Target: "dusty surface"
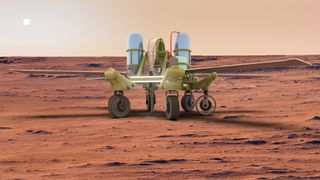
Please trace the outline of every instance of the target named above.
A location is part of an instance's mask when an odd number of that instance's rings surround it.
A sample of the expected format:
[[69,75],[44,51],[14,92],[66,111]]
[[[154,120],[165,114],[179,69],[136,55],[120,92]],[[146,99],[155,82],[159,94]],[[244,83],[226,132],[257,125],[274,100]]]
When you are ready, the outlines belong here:
[[[308,68],[295,68],[286,70],[260,71],[255,73],[276,74],[278,77],[254,79],[220,78],[211,86],[210,91],[217,101],[218,107],[214,115],[207,117],[200,116],[196,113],[182,113],[180,120],[175,122],[166,120],[162,111],[163,91],[159,93],[156,107],[157,113],[151,117],[145,110],[144,92],[140,87],[126,93],[130,99],[133,109],[130,117],[122,119],[112,119],[108,117],[107,98],[112,94],[110,85],[102,81],[89,81],[84,77],[57,76],[53,77],[33,76],[9,72],[8,68],[70,69],[103,70],[110,66],[123,70],[124,58],[0,58],[0,179],[106,179],[149,179],[202,179],[218,178],[237,179],[253,179],[276,178],[280,179],[309,178],[320,179],[320,120],[315,116],[320,116],[320,71]],[[219,57],[215,60],[196,61],[195,67],[278,59],[283,57],[269,57]],[[305,59],[313,63],[319,63],[319,56],[310,56]]]

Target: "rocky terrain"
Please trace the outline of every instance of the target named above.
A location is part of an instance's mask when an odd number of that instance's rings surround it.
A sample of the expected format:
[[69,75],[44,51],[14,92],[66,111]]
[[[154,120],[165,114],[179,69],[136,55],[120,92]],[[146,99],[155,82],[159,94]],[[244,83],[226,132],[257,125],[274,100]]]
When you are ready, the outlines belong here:
[[[10,72],[9,68],[62,69],[89,70],[104,70],[111,66],[120,70],[125,70],[125,58],[117,57],[0,57],[0,179],[150,179],[212,179],[216,178],[231,179],[320,179],[320,66],[320,56],[296,56],[314,64],[314,66],[265,70],[258,70],[250,73],[269,74],[274,76],[267,78],[218,78],[210,88],[210,94],[216,99],[218,106],[216,112],[211,116],[201,116],[195,112],[188,113],[182,112],[179,121],[169,121],[164,118],[163,107],[164,93],[161,89],[157,95],[156,113],[152,116],[146,112],[145,94],[141,86],[125,93],[131,101],[132,111],[129,117],[121,119],[113,119],[108,116],[107,100],[113,93],[109,84],[103,81],[94,81],[82,76],[56,76],[29,75]],[[208,57],[198,56],[194,58],[193,67],[198,67],[280,59],[294,56],[212,56]]]

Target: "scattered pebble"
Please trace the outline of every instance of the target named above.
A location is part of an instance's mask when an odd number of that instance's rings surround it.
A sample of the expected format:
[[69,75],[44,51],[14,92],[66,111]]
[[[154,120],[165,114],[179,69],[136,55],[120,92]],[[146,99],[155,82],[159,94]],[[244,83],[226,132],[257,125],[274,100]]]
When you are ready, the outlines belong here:
[[10,127],[0,127],[0,130],[11,129],[13,128]]
[[309,144],[320,145],[320,140],[314,140],[306,142],[306,144]]
[[175,137],[172,135],[159,135],[161,136],[157,136],[160,138]]
[[314,120],[320,120],[320,116],[315,116],[311,119]]
[[169,160],[154,160],[144,161],[147,163],[151,163],[164,164],[172,162],[184,162],[187,160],[183,159],[173,159]]
[[0,64],[10,64],[14,62],[10,60],[0,60]]
[[258,145],[266,144],[267,142],[263,140],[253,140],[249,141],[246,141],[245,144],[249,144]]
[[306,66],[306,69],[319,70],[320,69],[320,65],[309,65],[311,66]]
[[284,144],[286,143],[282,141],[281,141],[278,141],[271,143],[277,145]]
[[220,161],[218,162],[223,163],[228,162],[223,159],[224,158],[219,158],[215,157],[213,158],[209,158],[209,160]]
[[112,162],[110,163],[105,164],[108,166],[119,166],[126,165],[126,163],[118,162]]
[[296,138],[300,136],[296,134],[288,134],[287,138],[291,139],[292,138]]
[[247,138],[231,138],[231,140],[235,141],[239,141],[249,139]]
[[149,166],[153,164],[148,163],[139,163],[137,164],[131,164],[131,166]]
[[84,65],[87,67],[100,67],[104,64],[98,63],[88,63]]
[[304,132],[305,131],[309,131],[313,129],[309,127],[308,127],[303,127]]
[[26,132],[34,134],[52,134],[52,132],[44,131],[46,130],[27,130]]
[[233,119],[240,118],[240,116],[224,116],[223,119]]
[[28,77],[34,78],[39,77],[45,77],[45,75],[33,74],[29,74]]

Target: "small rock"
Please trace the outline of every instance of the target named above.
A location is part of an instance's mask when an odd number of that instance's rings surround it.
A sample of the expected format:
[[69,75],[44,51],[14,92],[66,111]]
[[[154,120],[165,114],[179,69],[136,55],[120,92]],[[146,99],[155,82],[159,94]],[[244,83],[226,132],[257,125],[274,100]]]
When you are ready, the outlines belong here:
[[161,136],[157,136],[160,138],[175,137],[172,135],[159,135]]
[[39,77],[45,77],[45,75],[33,74],[29,74],[28,77],[34,78]]
[[314,120],[320,120],[320,116],[315,116],[311,119]]
[[0,127],[0,130],[11,129],[13,128],[10,127]]
[[130,166],[149,166],[153,164],[145,163],[139,163],[137,164],[133,164]]
[[115,148],[112,146],[107,146],[104,148],[110,150],[113,149]]
[[223,119],[233,119],[240,118],[240,116],[224,116]]
[[222,160],[224,159],[215,157],[213,158],[209,158],[209,160],[224,161]]
[[309,127],[308,127],[303,127],[304,132],[305,131],[309,131],[313,129]]
[[126,164],[127,163],[117,162],[112,162],[110,163],[105,164],[108,166],[121,166]]
[[58,159],[57,159],[52,159],[51,162],[57,163],[62,161]]
[[309,144],[320,145],[320,140],[314,140],[306,142],[306,144]]
[[33,134],[51,134],[53,133],[43,130],[36,130],[31,133]]
[[196,137],[198,135],[194,134],[183,134],[179,136],[183,137]]
[[239,141],[249,139],[247,138],[232,138],[231,140],[235,141]]
[[200,145],[207,144],[207,142],[194,142],[191,144],[196,145]]
[[175,163],[184,162],[187,160],[183,159],[172,159],[170,160],[156,160],[144,161],[147,163],[151,163],[164,164],[172,162],[177,162]]
[[81,167],[83,168],[90,167],[94,164],[88,163],[86,163],[80,166]]
[[152,160],[148,161],[145,162],[155,163],[162,164],[168,163],[168,161],[166,160]]
[[258,145],[266,144],[267,142],[263,140],[253,140],[249,141],[246,141],[245,144],[249,144]]
[[278,141],[271,143],[277,145],[284,144],[286,143],[282,141],[281,141]]
[[185,162],[187,160],[185,159],[173,159],[169,160],[169,162]]
[[300,136],[305,137],[311,137],[313,135],[311,134],[303,134]]
[[46,130],[27,130],[26,132],[34,134],[52,134],[52,132],[44,131]]
[[318,64],[314,65],[306,66],[306,69],[319,70],[320,69],[320,65],[316,65]]
[[98,63],[89,63],[85,65],[88,67],[99,67],[103,65],[99,63]]
[[10,60],[0,60],[0,64],[10,64],[14,62]]
[[300,136],[296,134],[288,134],[287,138],[291,139],[292,138],[296,138]]

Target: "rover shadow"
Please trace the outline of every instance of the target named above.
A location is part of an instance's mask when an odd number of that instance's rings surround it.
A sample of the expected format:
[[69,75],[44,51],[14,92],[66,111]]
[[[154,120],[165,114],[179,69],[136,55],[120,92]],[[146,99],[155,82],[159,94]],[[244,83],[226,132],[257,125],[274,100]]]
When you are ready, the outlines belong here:
[[[296,127],[287,125],[282,123],[262,121],[260,120],[249,119],[241,116],[245,114],[256,113],[260,113],[263,111],[247,110],[224,110],[222,111],[216,111],[213,115],[207,116],[203,116],[196,112],[187,112],[181,111],[179,121],[191,121],[200,122],[226,124],[247,127],[271,128],[274,129],[287,129],[298,128]],[[81,113],[59,114],[51,114],[33,115],[17,116],[16,119],[37,119],[41,120],[50,119],[67,119],[65,118],[74,119],[84,119],[107,118],[111,118],[107,111],[103,113]],[[132,110],[127,118],[113,118],[119,120],[127,120],[133,117],[143,119],[147,117],[156,118],[153,120],[166,120],[165,115],[163,111],[156,110],[153,114],[145,110],[140,109]],[[221,118],[218,116],[226,114],[237,114],[239,117],[227,119]]]
[[[278,130],[287,129],[299,129],[300,127],[292,125],[288,125],[283,123],[266,121],[267,120],[256,120],[250,117],[242,116],[245,114],[252,113],[258,113],[263,111],[221,111],[209,116],[205,116],[198,114],[195,112],[184,112],[180,114],[180,118],[179,121],[193,121],[211,123],[227,124],[245,127],[257,127],[261,128],[280,129]],[[219,115],[228,114],[233,114],[235,113],[239,113],[235,116],[231,116],[230,118],[223,118],[219,117]],[[244,113],[244,114],[241,114],[241,112]]]
[[[102,109],[106,110],[106,112],[98,113],[69,113],[61,114],[57,113],[49,114],[29,115],[21,115],[14,117],[17,119],[63,119],[68,118],[72,119],[77,118],[86,118],[84,119],[93,118],[111,118],[107,108],[104,108],[100,107],[97,109]],[[129,115],[128,118],[133,117],[140,117],[151,116],[160,117],[163,115],[161,111],[155,111],[155,112],[152,116],[150,113],[145,110],[132,110]],[[113,118],[116,119],[128,119],[126,118]]]

